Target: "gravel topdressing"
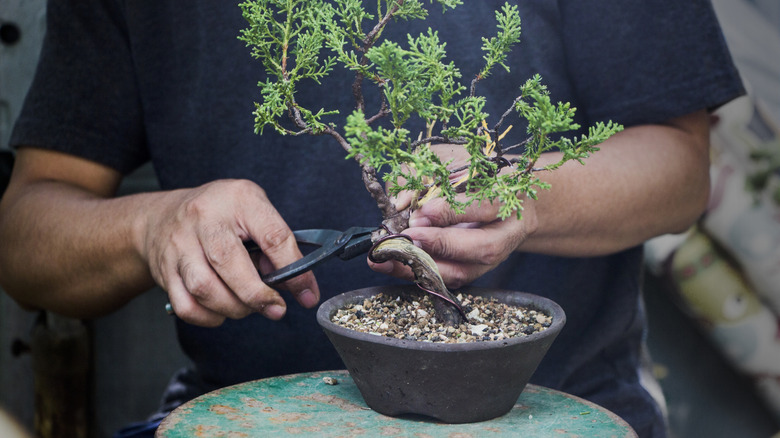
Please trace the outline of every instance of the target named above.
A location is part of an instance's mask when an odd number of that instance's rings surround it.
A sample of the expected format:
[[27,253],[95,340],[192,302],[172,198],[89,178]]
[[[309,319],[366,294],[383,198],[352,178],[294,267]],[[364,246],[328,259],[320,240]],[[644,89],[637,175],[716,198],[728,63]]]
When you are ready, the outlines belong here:
[[364,300],[362,304],[352,304],[337,311],[330,320],[336,324],[356,331],[400,339],[431,342],[454,343],[485,341],[495,341],[526,336],[546,329],[552,324],[552,317],[538,310],[501,303],[495,299],[458,293],[457,297],[468,317],[468,322],[457,327],[444,325],[436,320],[431,296],[427,294],[392,296],[380,293]]

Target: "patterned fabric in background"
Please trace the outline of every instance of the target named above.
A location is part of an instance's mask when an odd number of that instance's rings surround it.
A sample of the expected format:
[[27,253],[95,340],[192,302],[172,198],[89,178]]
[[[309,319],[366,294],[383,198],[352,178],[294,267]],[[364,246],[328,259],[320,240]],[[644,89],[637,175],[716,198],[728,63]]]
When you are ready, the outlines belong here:
[[759,3],[715,0],[714,4],[736,63],[750,93],[713,113],[712,139],[711,198],[707,211],[698,224],[683,235],[665,236],[650,241],[646,246],[647,263],[650,270],[669,279],[677,302],[707,335],[730,363],[753,382],[758,393],[780,423],[780,23],[775,23],[755,7]]

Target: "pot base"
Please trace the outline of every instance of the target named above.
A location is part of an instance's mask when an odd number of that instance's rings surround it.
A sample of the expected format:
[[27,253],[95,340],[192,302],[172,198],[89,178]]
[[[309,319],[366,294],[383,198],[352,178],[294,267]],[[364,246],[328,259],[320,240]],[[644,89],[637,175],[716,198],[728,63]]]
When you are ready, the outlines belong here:
[[379,293],[398,295],[416,291],[416,285],[368,288],[345,293],[332,298],[321,305],[317,315],[318,321],[341,357],[368,406],[380,413],[391,416],[410,414],[424,415],[449,423],[466,423],[488,420],[505,414],[511,410],[544,355],[565,323],[565,315],[560,306],[548,299],[526,293],[502,290],[471,288],[462,291],[473,295],[490,296],[509,304],[534,308],[553,316],[553,323],[545,330],[528,336],[502,340],[451,344],[403,340],[353,331],[332,323],[330,319],[337,310],[349,304],[362,303],[364,299]]

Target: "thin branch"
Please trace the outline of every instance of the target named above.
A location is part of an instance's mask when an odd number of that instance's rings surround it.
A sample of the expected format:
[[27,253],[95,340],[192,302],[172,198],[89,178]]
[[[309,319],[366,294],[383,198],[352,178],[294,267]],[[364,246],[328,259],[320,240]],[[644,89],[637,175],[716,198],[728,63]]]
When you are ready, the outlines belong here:
[[[353,96],[355,100],[355,106],[357,110],[364,112],[365,103],[362,91],[362,83],[364,78],[363,73],[357,72],[354,80],[352,86],[352,90]],[[364,56],[361,60],[361,65],[364,65],[364,62],[367,61]]]
[[[328,126],[321,134],[329,135],[336,140],[343,149],[348,153],[352,150],[352,148],[348,141],[336,130]],[[364,159],[362,155],[356,158],[360,159]]]
[[503,153],[506,153],[514,149],[518,148],[523,147],[531,141],[533,137],[529,135],[529,137],[522,141],[522,142],[503,148]]
[[287,135],[296,136],[298,136],[306,134],[312,134],[312,130],[308,128],[300,131],[293,131],[282,127]]
[[297,105],[294,100],[289,104],[289,115],[294,124],[299,128],[303,130],[311,130],[311,129],[302,117],[299,110]]
[[[405,0],[398,0],[388,12],[366,36],[362,42],[363,46],[356,49],[363,53],[360,62],[360,66],[364,66],[369,62],[365,55],[374,45],[381,31],[398,10]],[[365,113],[365,100],[362,91],[362,84],[365,77],[359,70],[355,76],[352,86],[352,91],[355,102],[355,108]],[[371,118],[372,121],[385,115],[376,117],[384,112],[381,109],[377,115]]]
[[379,34],[389,21],[403,4],[405,0],[397,0],[393,5],[393,7],[389,9],[385,15],[366,36],[364,43],[367,50],[375,43],[377,38]]
[[498,121],[494,126],[494,131],[499,131],[505,120],[513,111],[517,102],[521,101],[522,100],[522,96],[521,96],[514,99],[512,104],[502,115]]
[[391,113],[383,94],[381,101],[381,107],[379,111],[375,115],[371,117],[366,119],[366,123],[370,125],[379,119],[385,117]]
[[450,138],[442,136],[429,136],[431,137],[422,138],[414,141],[410,143],[409,148],[411,150],[422,144],[435,142],[438,143],[463,144],[467,143],[463,140],[450,139]]
[[472,79],[470,86],[470,97],[475,97],[476,95],[476,89],[477,83],[483,79],[483,75],[479,74]]
[[470,165],[466,164],[449,170],[450,174],[454,174],[468,169]]

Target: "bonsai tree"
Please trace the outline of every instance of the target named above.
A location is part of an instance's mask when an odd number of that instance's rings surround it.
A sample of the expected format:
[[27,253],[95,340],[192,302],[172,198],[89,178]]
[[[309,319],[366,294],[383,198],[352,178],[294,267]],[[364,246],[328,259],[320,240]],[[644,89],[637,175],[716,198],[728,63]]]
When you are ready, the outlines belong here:
[[[459,69],[446,58],[445,44],[439,40],[437,32],[430,29],[401,43],[383,39],[384,30],[396,20],[425,19],[430,12],[421,0],[379,0],[365,3],[361,0],[248,0],[239,4],[249,25],[239,36],[251,49],[251,55],[262,63],[267,78],[259,84],[261,98],[254,109],[256,134],[271,128],[284,135],[330,135],[361,168],[363,183],[383,215],[382,229],[376,233],[370,257],[376,261],[397,260],[412,267],[419,286],[460,309],[456,299],[448,292],[432,259],[409,241],[395,238],[407,227],[411,211],[434,197],[442,197],[457,213],[474,203],[499,203],[498,218],[505,219],[513,215],[521,220],[524,198],[536,199],[538,190],[550,188],[536,174],[554,170],[572,159],[582,163],[603,141],[623,128],[611,122],[590,127],[588,134],[575,139],[553,134],[580,129],[573,119],[575,111],[568,103],[553,104],[538,74],[527,80],[503,113],[491,118],[484,110],[486,99],[478,94],[478,86],[496,68],[510,69],[504,62],[511,48],[520,41],[521,22],[516,5],[505,4],[495,12],[497,33],[482,39],[484,65],[467,86],[462,83]],[[303,107],[296,99],[297,86],[306,81],[319,83],[339,66],[354,74],[351,90],[356,108],[344,118],[336,109]],[[468,163],[455,168],[435,154],[430,146],[443,143],[461,146],[468,152]],[[510,117],[519,117],[528,121],[527,136],[519,143],[505,145],[504,138]],[[415,195],[410,207],[399,211],[390,199],[402,191],[410,191]],[[455,323],[463,314],[440,302],[436,316]],[[535,164],[542,153],[554,150],[562,152],[559,162],[539,167]],[[435,0],[443,12],[462,5],[462,0]],[[379,97],[376,102],[366,102],[364,87],[377,87]],[[424,133],[413,133],[408,129],[409,121],[425,126]],[[463,177],[451,182],[452,173],[465,172]]]

